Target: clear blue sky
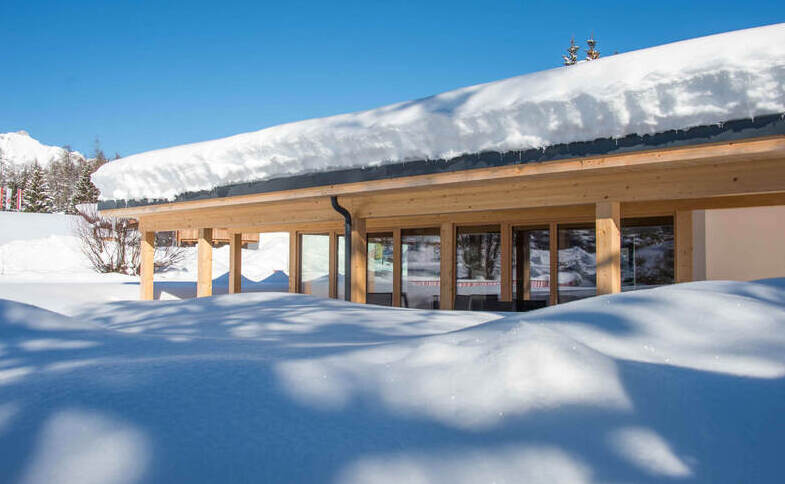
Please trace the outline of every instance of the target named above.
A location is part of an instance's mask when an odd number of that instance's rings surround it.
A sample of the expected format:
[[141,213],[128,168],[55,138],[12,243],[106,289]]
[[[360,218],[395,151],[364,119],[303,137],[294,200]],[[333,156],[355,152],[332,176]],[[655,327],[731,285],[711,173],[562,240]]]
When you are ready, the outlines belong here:
[[135,1],[0,1],[0,132],[25,129],[44,143],[71,146],[89,154],[97,136],[106,152],[127,155],[147,150],[255,130],[281,123],[359,110],[425,96],[460,87],[558,66],[571,35],[582,41],[593,31],[603,54],[626,51],[692,37],[785,21],[782,1],[750,1],[546,2],[460,1],[264,2],[203,1],[175,2]]

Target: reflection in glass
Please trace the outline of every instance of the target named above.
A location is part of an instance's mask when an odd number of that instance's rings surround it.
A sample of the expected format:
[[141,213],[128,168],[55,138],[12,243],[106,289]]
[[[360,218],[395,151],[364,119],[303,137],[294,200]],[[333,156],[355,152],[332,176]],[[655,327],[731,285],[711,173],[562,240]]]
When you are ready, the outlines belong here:
[[368,234],[367,243],[367,289],[366,302],[373,304],[392,306],[393,269],[393,239],[392,234]]
[[439,229],[426,229],[422,230],[402,230],[402,283],[401,306],[422,309],[438,309],[438,299],[440,292],[440,242]]
[[596,249],[595,226],[564,226],[560,225],[558,231],[559,236],[558,245],[558,302],[561,303],[596,295]]
[[513,281],[513,298],[520,301],[533,300],[549,300],[550,292],[550,253],[549,248],[550,238],[548,229],[520,229],[513,232],[513,252],[512,259],[513,267],[512,271]]
[[303,293],[325,298],[329,297],[329,235],[302,234],[301,237],[301,263],[300,292]]
[[500,269],[501,265],[501,236],[498,225],[490,227],[462,227],[458,229],[456,244],[456,259],[457,295],[464,295],[481,294],[488,295],[500,295],[501,289]]
[[621,273],[622,277],[622,290],[627,291],[674,283],[674,239],[673,222],[671,217],[648,219],[622,219]]

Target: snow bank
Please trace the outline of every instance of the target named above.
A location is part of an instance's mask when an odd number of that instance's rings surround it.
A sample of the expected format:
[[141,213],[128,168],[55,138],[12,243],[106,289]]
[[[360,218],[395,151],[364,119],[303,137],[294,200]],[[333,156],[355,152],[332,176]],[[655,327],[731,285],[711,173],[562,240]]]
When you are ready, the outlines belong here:
[[[59,160],[66,152],[62,147],[44,145],[37,140],[33,138],[25,131],[0,133],[0,151],[5,160],[16,166],[31,164],[36,161],[42,166],[46,166],[53,161]],[[82,154],[75,151],[71,153],[75,160],[79,158],[85,159]]]
[[780,482],[782,448],[785,443],[785,279],[755,282],[703,282],[594,298],[539,311],[506,316],[484,313],[424,311],[366,306],[293,294],[244,294],[185,301],[119,302],[83,308],[83,313],[68,317],[10,301],[0,301],[0,467],[8,481],[61,482],[298,482],[385,483],[412,482],[576,482]]
[[694,39],[607,57],[598,60],[451,91],[415,101],[404,102],[367,111],[287,124],[226,138],[137,154],[103,165],[92,178],[105,200],[160,198],[171,199],[179,194],[230,184],[333,169],[369,166],[412,160],[449,158],[468,153],[517,150],[631,134],[641,135],[758,116],[785,111],[785,23]]

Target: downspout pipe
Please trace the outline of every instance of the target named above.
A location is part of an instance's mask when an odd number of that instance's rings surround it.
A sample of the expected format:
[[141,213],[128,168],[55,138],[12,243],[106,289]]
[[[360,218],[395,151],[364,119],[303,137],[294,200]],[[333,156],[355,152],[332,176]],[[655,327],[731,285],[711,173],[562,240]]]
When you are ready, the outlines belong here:
[[344,292],[346,301],[351,301],[351,243],[352,221],[351,215],[348,210],[341,206],[338,202],[337,196],[331,196],[331,204],[334,210],[336,211],[344,217],[345,225],[344,241],[345,249],[345,288]]

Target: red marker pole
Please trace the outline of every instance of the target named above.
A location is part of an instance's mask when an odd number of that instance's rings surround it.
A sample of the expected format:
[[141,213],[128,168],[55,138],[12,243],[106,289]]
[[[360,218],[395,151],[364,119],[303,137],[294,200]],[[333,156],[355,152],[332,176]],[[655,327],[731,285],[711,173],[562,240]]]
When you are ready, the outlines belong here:
[[17,211],[21,211],[22,209],[22,189],[18,189],[17,192]]

